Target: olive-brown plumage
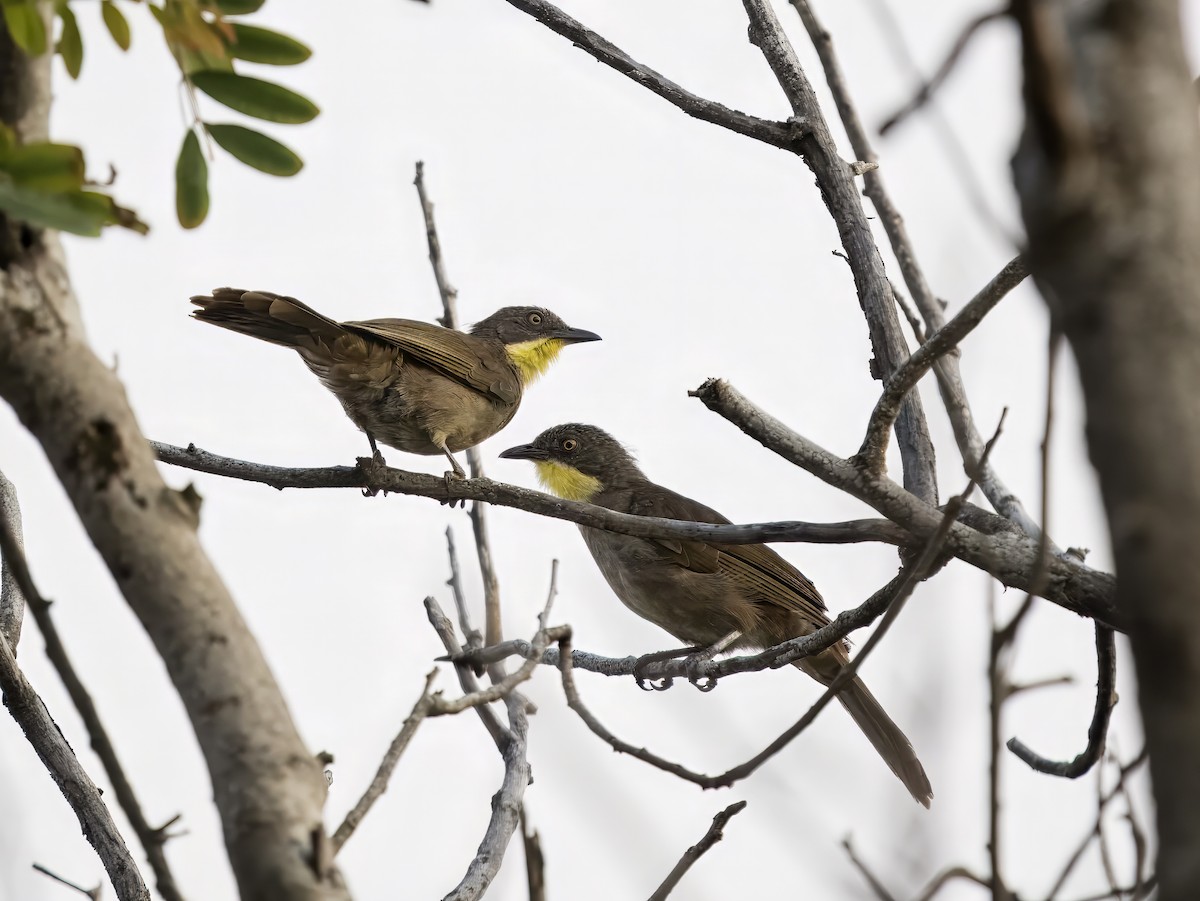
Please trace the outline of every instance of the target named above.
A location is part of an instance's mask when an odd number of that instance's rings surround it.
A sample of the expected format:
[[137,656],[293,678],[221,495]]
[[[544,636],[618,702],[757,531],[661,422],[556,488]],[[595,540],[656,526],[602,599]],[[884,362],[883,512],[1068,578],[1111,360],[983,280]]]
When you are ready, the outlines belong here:
[[[611,589],[632,610],[687,644],[710,647],[739,632],[731,647],[763,648],[812,632],[830,621],[822,596],[803,574],[766,545],[713,545],[698,541],[638,538],[580,525],[584,540]],[[648,480],[625,448],[603,430],[585,424],[566,424],[545,431],[532,443],[505,450],[500,457],[534,461],[542,484],[557,495],[630,514],[721,524],[730,521],[709,507]],[[911,744],[857,677],[839,691],[838,698],[890,768],[918,802],[928,807],[934,793]],[[829,685],[849,658],[844,641],[815,656],[796,661],[795,665],[822,684]]]
[[505,307],[475,325],[466,333],[419,321],[389,318],[337,323],[298,300],[266,292],[220,288],[207,295],[192,297],[196,319],[295,350],[339,401],[348,416],[367,436],[374,454],[378,455],[377,442],[410,453],[425,455],[445,454],[460,477],[463,472],[452,453],[474,446],[502,429],[517,411],[525,386],[548,366],[566,344],[599,340],[595,333],[571,328],[552,312],[538,307]]

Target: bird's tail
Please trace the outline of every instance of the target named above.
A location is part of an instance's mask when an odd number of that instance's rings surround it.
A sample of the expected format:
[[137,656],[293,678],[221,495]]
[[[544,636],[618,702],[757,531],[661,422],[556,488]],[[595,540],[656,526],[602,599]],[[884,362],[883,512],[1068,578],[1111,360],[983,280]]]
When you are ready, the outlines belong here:
[[311,348],[316,342],[329,343],[345,333],[344,329],[335,321],[318,313],[307,305],[293,298],[260,291],[246,291],[230,288],[217,288],[209,295],[195,295],[190,300],[200,308],[192,312],[195,318],[233,331],[283,346],[298,348]]
[[[856,677],[839,690],[837,698],[891,770],[897,776],[917,802],[929,809],[933,795],[929,780],[907,737],[891,719],[861,680]],[[816,658],[805,658],[796,662],[797,666],[825,685],[829,685],[840,669],[840,664],[822,655]]]

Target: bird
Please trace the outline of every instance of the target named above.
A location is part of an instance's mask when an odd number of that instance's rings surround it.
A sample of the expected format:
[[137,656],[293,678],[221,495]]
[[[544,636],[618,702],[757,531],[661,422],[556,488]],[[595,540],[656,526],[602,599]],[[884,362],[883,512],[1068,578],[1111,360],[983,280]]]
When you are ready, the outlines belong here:
[[[772,549],[762,544],[718,545],[695,540],[637,538],[580,524],[580,530],[591,555],[614,593],[630,610],[687,644],[702,646],[711,653],[728,648],[766,648],[812,632],[830,622],[825,603],[813,583]],[[593,425],[570,423],[546,429],[533,442],[501,451],[500,458],[533,461],[541,485],[560,498],[589,503],[623,513],[723,525],[731,521],[706,505],[648,480],[627,449],[607,432]],[[928,808],[933,796],[931,784],[909,741],[858,677],[852,678],[836,696],[876,750],[917,802]],[[844,640],[816,655],[796,660],[793,665],[827,687],[850,660]]]
[[566,345],[601,340],[594,332],[569,327],[558,315],[538,306],[504,306],[465,332],[415,320],[392,318],[337,322],[291,296],[225,287],[191,297],[194,319],[296,350],[305,364],[337,398],[349,418],[366,434],[374,460],[384,462],[378,443],[417,455],[444,454],[453,468],[445,478],[465,478],[465,472],[452,454],[474,446],[501,430],[517,412],[525,387],[545,371]]

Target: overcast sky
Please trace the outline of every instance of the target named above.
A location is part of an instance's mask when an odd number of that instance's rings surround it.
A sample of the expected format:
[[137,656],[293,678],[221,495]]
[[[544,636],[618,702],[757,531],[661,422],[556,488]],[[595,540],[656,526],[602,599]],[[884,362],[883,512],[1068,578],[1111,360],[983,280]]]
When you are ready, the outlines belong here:
[[[289,351],[190,321],[187,297],[225,284],[292,294],[339,320],[387,316],[433,319],[440,311],[412,180],[414,161],[425,160],[450,278],[468,322],[510,303],[539,303],[606,340],[568,349],[504,431],[481,446],[490,476],[534,487],[532,466],[496,454],[561,421],[595,422],[635,449],[648,476],[742,521],[848,519],[870,511],[774,456],[686,394],[708,377],[721,376],[804,435],[840,454],[853,453],[880,387],[869,378],[867,333],[832,223],[800,159],[691,119],[502,2],[274,3],[253,20],[300,37],[316,51],[302,67],[257,73],[305,91],[324,111],[311,126],[270,128],[307,160],[298,178],[273,180],[219,155],[211,165],[212,214],[191,234],[175,226],[171,180],[184,123],[176,73],[145,7],[122,2],[135,28],[132,53],[116,52],[87,3],[78,10],[87,50],[81,83],[71,84],[57,61],[53,136],[85,146],[93,173],[117,167],[116,196],[154,226],[149,238],[111,231],[100,241],[68,240],[71,273],[95,351],[118,368],[147,436],[255,461],[292,465],[351,464],[367,445],[331,397]],[[545,848],[550,898],[645,898],[723,806],[742,798],[750,804],[676,892],[679,899],[868,897],[839,844],[845,836],[901,898],[950,863],[986,872],[986,577],[957,562],[920,589],[861,675],[914,743],[936,790],[931,812],[916,806],[837,706],[752,778],[728,791],[704,792],[603,746],[566,708],[553,670],[533,678],[528,810]],[[326,820],[332,830],[366,785],[441,650],[421,604],[430,593],[449,607],[444,529],[454,527],[480,624],[481,592],[466,514],[417,497],[362,498],[357,491],[284,491],[165,468],[171,485],[195,484],[205,499],[201,535],[269,659],[309,747],[336,755]],[[167,853],[188,898],[234,897],[204,762],[162,664],[84,534],[40,450],[6,407],[0,410],[0,466],[21,493],[28,558],[153,824],[180,813],[186,833]],[[878,144],[883,171],[934,290],[955,310],[1013,257],[1019,227],[1007,167],[1021,125],[1015,31],[1004,23],[981,32],[937,100],[963,147],[991,212],[981,215],[930,116],[922,114]],[[502,763],[476,719],[468,714],[423,724],[385,796],[338,857],[356,898],[439,898],[457,882],[483,833]],[[713,692],[642,693],[629,681],[578,674],[583,697],[616,734],[702,772],[720,772],[754,754],[801,714],[820,689],[793,670],[729,678]],[[789,110],[734,0],[573,0],[565,8],[639,59],[693,91],[763,117],[784,118]],[[508,636],[531,636],[555,557],[562,561],[554,620],[572,624],[578,648],[617,656],[673,647],[673,639],[628,612],[608,590],[572,525],[499,508],[489,511]],[[1036,510],[1047,322],[1040,298],[1023,285],[963,344],[963,371],[981,430],[990,431],[1007,405],[1010,417],[992,460],[1013,489]],[[56,901],[67,891],[29,869],[35,861],[88,886],[104,875],[69,809],[11,719],[0,720],[0,899]],[[873,127],[913,93],[914,79],[895,54],[901,38],[930,72],[974,10],[928,0],[903,4],[902,37],[881,26],[874,0],[818,3],[865,121]],[[1077,682],[1013,701],[1004,728],[1050,756],[1071,757],[1084,745],[1096,678],[1091,624],[1043,602],[1025,624],[1014,672],[1018,681],[1072,674]],[[1094,817],[1095,780],[1055,781],[1004,758],[1006,873],[1022,895],[1044,893]],[[1093,566],[1111,567],[1104,520],[1084,448],[1078,387],[1069,357],[1058,383],[1050,527],[1059,545],[1090,547]],[[895,574],[896,553],[887,547],[785,545],[778,549],[816,582],[834,612],[856,605]],[[105,778],[29,622],[19,658],[95,780]],[[945,498],[966,482],[934,387],[922,384]],[[1142,746],[1129,667],[1122,667],[1111,748],[1128,759]],[[514,845],[491,893],[497,899],[522,898],[525,864]],[[776,4],[823,99],[824,81],[793,10]],[[1099,860],[1089,852],[1070,895],[1101,886]],[[387,452],[389,464],[441,474],[445,461]],[[213,121],[241,121],[202,96],[201,107]],[[1113,852],[1127,865],[1130,842],[1121,834]],[[1011,591],[998,604],[1007,613],[1022,599]],[[1138,816],[1153,816],[1142,786]],[[439,685],[458,691],[444,666]],[[965,886],[942,898],[978,896]]]

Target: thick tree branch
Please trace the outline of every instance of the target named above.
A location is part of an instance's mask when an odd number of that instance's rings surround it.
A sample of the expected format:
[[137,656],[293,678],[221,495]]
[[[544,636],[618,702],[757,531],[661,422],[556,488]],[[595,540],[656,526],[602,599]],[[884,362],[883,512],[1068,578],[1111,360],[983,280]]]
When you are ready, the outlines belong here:
[[667,898],[690,868],[714,845],[723,839],[723,830],[733,816],[745,809],[747,802],[740,801],[730,805],[714,816],[710,827],[698,843],[688,848],[684,854],[660,886],[649,897],[648,901],[663,901]]
[[[801,151],[816,180],[837,229],[853,275],[858,299],[866,318],[874,357],[871,375],[886,382],[910,355],[901,330],[894,296],[860,198],[853,171],[840,156],[813,89],[768,0],[742,0],[750,21],[750,41],[760,48],[795,113],[809,124],[810,131],[800,142]],[[903,463],[905,488],[925,502],[936,505],[938,497],[934,451],[919,395],[912,393],[905,399],[895,429]]]
[[566,38],[600,62],[612,68],[671,103],[690,116],[780,148],[794,149],[797,136],[804,130],[798,124],[771,121],[757,118],[690,93],[652,69],[634,60],[618,47],[544,0],[506,0],[514,7],[535,19],[556,33]]
[[[828,483],[865,502],[916,535],[929,536],[937,529],[942,517],[940,510],[920,501],[890,480],[876,477],[808,440],[751,403],[727,382],[713,378],[692,393],[706,405],[771,450]],[[1003,584],[1035,593],[1071,611],[1123,632],[1128,627],[1129,617],[1114,605],[1115,580],[1109,575],[1082,566],[1067,556],[1052,556],[1047,563],[1043,580],[1038,567],[1038,544],[1021,534],[1001,533],[985,536],[961,523],[952,524],[945,547],[951,554],[991,574]]]

